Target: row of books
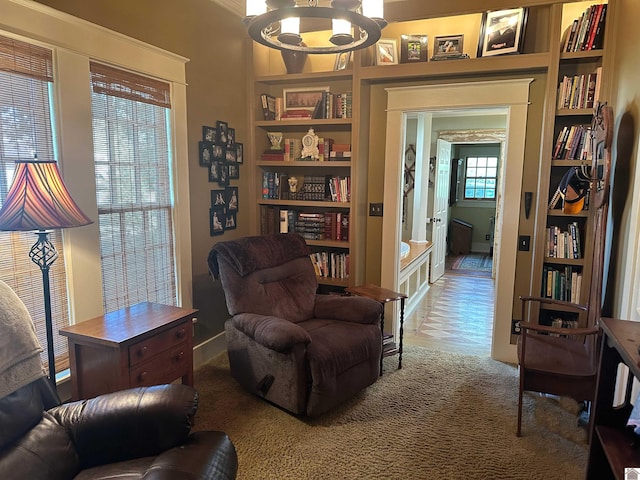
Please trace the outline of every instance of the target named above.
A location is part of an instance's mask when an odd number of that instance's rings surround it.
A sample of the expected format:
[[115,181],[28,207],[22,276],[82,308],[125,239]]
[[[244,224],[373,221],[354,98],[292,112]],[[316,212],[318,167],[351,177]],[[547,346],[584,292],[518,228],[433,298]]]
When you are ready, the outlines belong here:
[[287,173],[268,171],[263,171],[262,178],[262,199],[292,200],[315,201],[350,202],[351,181],[349,176],[342,177],[329,175],[315,175],[293,176]]
[[546,265],[543,269],[542,288],[542,297],[574,303],[579,303],[580,299],[580,293],[582,282],[582,273],[577,267],[569,266],[561,268]]
[[591,149],[591,125],[572,125],[570,126],[564,126],[560,131],[557,137],[553,152],[552,159],[588,160],[591,160],[592,156]]
[[323,251],[310,253],[310,258],[312,262],[315,272],[318,277],[341,279],[345,279],[349,278],[349,253],[342,253]]
[[333,139],[324,137],[318,137],[318,158],[302,157],[302,143],[300,138],[290,137],[282,139],[282,149],[268,149],[264,151],[261,157],[261,161],[282,161],[286,162],[301,161],[343,161],[351,159],[351,144],[341,144],[335,143]]
[[[578,321],[571,319],[565,319],[557,317],[551,321],[551,326],[557,328],[578,328]],[[550,334],[551,336],[560,337],[560,336],[568,338],[577,339],[577,335],[568,335],[554,334]]]
[[600,91],[602,73],[602,68],[600,65],[593,73],[571,76],[564,76],[560,83],[558,91],[557,104],[557,109],[572,109],[593,108],[598,102]]
[[579,227],[577,222],[572,222],[567,226],[567,230],[563,231],[559,226],[551,226],[546,229],[546,233],[547,257],[554,258],[577,259],[582,258],[580,235]]
[[570,52],[585,51],[603,48],[604,34],[606,20],[607,4],[595,4],[588,7],[579,18],[575,19],[565,32],[561,52]]
[[343,241],[347,242],[349,238],[349,213],[345,212],[311,212],[288,209],[280,209],[279,214],[280,221],[279,228],[280,233],[297,233],[309,240],[324,240]]
[[290,108],[284,109],[283,98],[264,93],[260,94],[260,102],[262,109],[264,120],[277,120],[316,119],[347,118],[352,118],[352,92],[335,93],[330,91],[325,91],[312,108]]

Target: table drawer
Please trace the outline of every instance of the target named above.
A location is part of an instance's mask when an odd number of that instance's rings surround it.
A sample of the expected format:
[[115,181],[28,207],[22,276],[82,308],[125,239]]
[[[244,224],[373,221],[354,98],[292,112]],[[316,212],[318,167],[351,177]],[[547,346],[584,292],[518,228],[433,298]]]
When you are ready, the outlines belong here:
[[129,349],[129,365],[133,367],[178,344],[185,341],[187,335],[191,335],[191,322],[186,321],[174,327],[130,346]]
[[191,366],[189,365],[187,351],[188,343],[184,342],[160,354],[146,362],[139,365],[135,368],[131,369],[129,377],[130,386],[134,387],[154,385],[164,383],[168,383],[186,374]]

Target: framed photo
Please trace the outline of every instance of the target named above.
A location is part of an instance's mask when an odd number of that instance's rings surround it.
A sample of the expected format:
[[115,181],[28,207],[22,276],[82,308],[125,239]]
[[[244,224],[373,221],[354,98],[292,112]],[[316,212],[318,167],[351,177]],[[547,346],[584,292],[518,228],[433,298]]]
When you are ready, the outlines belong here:
[[224,196],[228,212],[238,212],[238,187],[233,186],[231,187],[226,187],[224,191]]
[[375,47],[376,51],[375,58],[376,65],[390,65],[398,63],[397,48],[397,41],[394,39],[382,39],[377,42]]
[[225,211],[224,207],[220,206],[221,207],[213,207],[209,209],[210,217],[210,235],[212,236],[219,235],[223,234],[225,229],[226,219]]
[[215,160],[213,160],[209,166],[208,171],[208,176],[209,182],[218,182],[220,178],[220,169],[219,162]]
[[203,129],[203,133],[202,137],[204,141],[211,142],[215,142],[217,137],[217,131],[215,127],[207,126],[203,126],[202,129]]
[[218,167],[218,179],[217,181],[219,186],[227,186],[229,183],[229,173],[228,164],[225,162],[218,162],[219,166]]
[[217,134],[216,139],[216,143],[227,146],[228,138],[228,123],[223,121],[216,121],[216,132]]
[[336,71],[343,70],[347,69],[351,59],[352,51],[343,52],[336,54],[334,69]]
[[226,146],[218,143],[213,143],[211,148],[212,150],[212,160],[217,161],[224,161],[226,158]]
[[226,148],[225,153],[225,161],[228,163],[236,163],[236,157],[237,153],[235,148]]
[[522,47],[528,12],[528,8],[516,8],[512,9],[485,12],[483,14],[477,57],[485,57],[505,54],[520,53]]
[[240,164],[244,163],[243,156],[243,143],[237,143],[235,144],[236,150],[236,161],[239,165]]
[[238,179],[240,178],[239,171],[239,166],[234,162],[232,163],[228,163],[228,169],[229,179]]
[[227,204],[225,197],[226,191],[225,189],[217,189],[215,190],[211,190],[210,195],[211,193],[211,207],[213,208],[221,206],[226,208]]
[[228,127],[227,144],[226,143],[227,148],[232,148],[235,144],[235,128],[231,127]]
[[428,58],[428,35],[413,35],[401,34],[401,46],[400,63],[426,62]]
[[225,224],[224,228],[225,230],[229,230],[236,229],[237,225],[237,214],[228,211],[225,216]]
[[464,35],[460,34],[461,35],[441,36],[435,36],[433,57],[438,58],[459,57],[463,55],[463,41]]
[[324,92],[329,92],[331,88],[327,87],[305,88],[299,88],[283,89],[283,111],[286,112],[292,110],[307,110],[313,113],[316,107],[317,103],[321,101]]
[[210,166],[213,159],[213,143],[208,141],[199,141],[199,166]]

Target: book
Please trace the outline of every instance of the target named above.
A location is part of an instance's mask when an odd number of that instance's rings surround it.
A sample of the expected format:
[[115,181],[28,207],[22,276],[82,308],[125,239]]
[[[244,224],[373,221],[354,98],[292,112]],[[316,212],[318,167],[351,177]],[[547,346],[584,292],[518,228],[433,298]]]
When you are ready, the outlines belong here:
[[276,120],[276,98],[269,94],[264,93],[260,95],[261,101],[264,120]]

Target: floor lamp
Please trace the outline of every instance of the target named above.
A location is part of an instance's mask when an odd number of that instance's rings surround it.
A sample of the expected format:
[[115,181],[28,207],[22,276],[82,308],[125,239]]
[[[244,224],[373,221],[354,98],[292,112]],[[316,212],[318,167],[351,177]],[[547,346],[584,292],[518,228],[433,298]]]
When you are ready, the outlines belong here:
[[51,230],[81,226],[93,223],[80,209],[70,195],[61,177],[55,161],[40,161],[36,159],[28,161],[17,161],[13,182],[0,211],[0,230],[9,231],[34,231],[39,238],[29,251],[30,258],[40,269],[42,273],[44,297],[49,379],[56,389],[55,369],[55,356],[53,342],[53,325],[52,321],[49,270],[57,258],[58,253],[48,237]]

